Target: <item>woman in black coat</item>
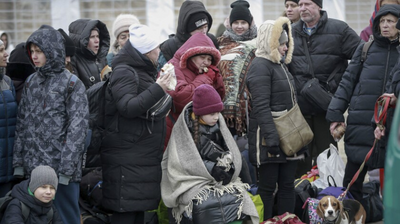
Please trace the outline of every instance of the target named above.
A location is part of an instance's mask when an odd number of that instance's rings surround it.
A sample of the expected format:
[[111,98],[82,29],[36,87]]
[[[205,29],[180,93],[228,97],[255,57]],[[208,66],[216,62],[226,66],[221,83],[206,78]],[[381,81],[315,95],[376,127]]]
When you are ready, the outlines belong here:
[[293,184],[298,160],[304,157],[304,149],[300,150],[298,153],[291,157],[287,157],[280,148],[280,139],[274,123],[273,118],[277,117],[290,110],[297,101],[293,79],[286,66],[291,60],[294,46],[291,31],[290,20],[285,17],[280,17],[275,21],[267,20],[258,28],[256,57],[251,64],[246,81],[247,87],[251,95],[251,109],[248,138],[249,140],[249,152],[250,162],[259,168],[259,186],[258,191],[264,204],[264,220],[273,217],[273,196],[278,182],[278,214],[282,214],[285,212],[294,212],[295,197]]
[[112,63],[113,72],[110,78],[111,91],[106,94],[106,131],[101,148],[101,156],[103,172],[103,197],[102,202],[104,207],[114,212],[110,223],[143,223],[144,211],[156,209],[161,198],[160,184],[161,180],[161,163],[163,152],[163,146],[166,129],[165,119],[152,121],[144,119],[142,115],[165,95],[170,78],[169,74],[162,76],[156,81],[157,72],[156,67],[159,54],[159,42],[154,38],[158,36],[145,25],[134,24],[130,28],[130,39],[115,57]]
[[76,50],[75,56],[71,58],[71,64],[73,68],[73,73],[79,77],[79,78],[84,84],[87,89],[96,83],[101,81],[100,73],[107,64],[106,57],[108,53],[110,45],[110,38],[108,30],[105,24],[99,20],[85,19],[79,19],[69,24],[69,37],[73,40]]
[[[330,129],[332,135],[338,125],[346,127],[345,120],[343,115],[348,109],[347,126],[344,140],[345,144],[345,150],[348,160],[346,165],[343,186],[347,186],[359,168],[368,152],[371,148],[375,139],[373,126],[371,126],[371,119],[374,114],[374,106],[378,97],[383,94],[391,71],[397,61],[399,54],[396,49],[399,44],[399,36],[396,27],[396,23],[400,15],[400,5],[385,5],[380,9],[373,22],[373,32],[374,40],[368,51],[366,60],[362,64],[361,59],[362,51],[364,44],[359,45],[350,63],[328,108],[326,119],[331,122]],[[355,199],[363,203],[362,187],[367,170],[365,167],[349,190]],[[386,146],[383,141],[379,141],[376,145],[376,149],[381,150],[385,150]],[[380,158],[382,164],[384,163],[384,158]],[[370,169],[379,167],[367,167]]]

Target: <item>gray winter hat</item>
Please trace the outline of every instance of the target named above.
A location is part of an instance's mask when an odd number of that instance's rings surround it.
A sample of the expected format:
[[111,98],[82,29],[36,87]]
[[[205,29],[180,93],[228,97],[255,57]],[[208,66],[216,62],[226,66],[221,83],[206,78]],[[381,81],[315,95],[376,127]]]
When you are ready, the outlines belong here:
[[32,193],[36,191],[36,189],[44,185],[50,185],[54,187],[56,191],[57,190],[58,182],[58,178],[54,170],[54,169],[49,166],[45,166],[42,165],[38,166],[32,171],[29,184],[29,188]]

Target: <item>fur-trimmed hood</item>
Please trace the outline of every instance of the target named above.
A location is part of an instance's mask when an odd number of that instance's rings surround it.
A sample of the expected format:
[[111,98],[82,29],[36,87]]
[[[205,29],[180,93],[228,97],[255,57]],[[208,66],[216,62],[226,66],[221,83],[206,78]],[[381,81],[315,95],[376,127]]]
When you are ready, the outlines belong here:
[[196,55],[203,55],[205,54],[210,55],[213,57],[212,64],[216,66],[219,62],[221,58],[221,54],[220,53],[215,47],[215,46],[212,41],[207,35],[201,33],[197,33],[193,35],[178,49],[179,50],[175,53],[174,57],[178,59],[180,62],[180,67],[182,68],[186,68],[187,66],[187,60],[192,57]]
[[256,45],[257,49],[255,53],[257,57],[265,58],[275,63],[280,64],[282,58],[280,54],[278,49],[279,45],[279,39],[284,29],[285,29],[288,35],[288,51],[287,51],[284,63],[288,65],[291,61],[294,48],[294,44],[293,39],[291,28],[291,24],[290,20],[286,17],[280,17],[276,20],[267,20],[259,27],[257,35]]

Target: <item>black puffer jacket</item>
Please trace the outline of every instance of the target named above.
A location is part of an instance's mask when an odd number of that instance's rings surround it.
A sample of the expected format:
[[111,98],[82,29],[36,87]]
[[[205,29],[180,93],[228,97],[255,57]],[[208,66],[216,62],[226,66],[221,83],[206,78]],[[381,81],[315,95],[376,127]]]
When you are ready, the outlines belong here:
[[[144,211],[156,209],[161,197],[160,183],[161,179],[161,163],[163,152],[163,146],[166,130],[166,124],[165,119],[152,122],[139,117],[164,96],[165,92],[159,85],[155,83],[157,72],[151,61],[130,45],[126,43],[112,61],[113,73],[110,78],[111,86],[111,94],[106,94],[106,126],[108,130],[103,140],[101,151],[101,156],[103,171],[103,205],[110,210],[118,212]],[[119,68],[119,65],[127,65],[133,68],[139,77],[139,86],[133,73],[127,68]],[[152,134],[150,134],[147,127],[152,127]]]
[[[177,29],[177,33],[170,38],[161,44],[160,48],[162,54],[167,61],[173,58],[176,51],[189,39],[191,35],[186,31],[187,23],[191,15],[201,12],[206,14],[208,18],[208,31],[210,30],[212,25],[212,21],[213,21],[211,16],[205,8],[204,4],[199,1],[184,1],[180,9],[179,13]],[[211,34],[207,34],[214,43],[216,42],[216,37]]]
[[[289,111],[293,106],[293,101],[296,97],[292,98],[293,93],[295,93],[293,78],[291,74],[289,73],[285,64],[280,62],[282,57],[278,51],[279,42],[279,38],[283,30],[282,25],[287,24],[290,29],[290,21],[286,18],[280,18],[273,23],[269,20],[263,23],[258,30],[256,56],[251,65],[247,76],[246,83],[248,89],[251,95],[251,110],[248,136],[249,144],[250,162],[256,166],[267,163],[275,163],[286,162],[286,156],[280,148],[279,136],[273,120],[272,112],[276,112]],[[285,62],[286,63],[291,61],[293,49],[293,41],[290,30],[288,30],[289,38],[289,46]],[[266,145],[262,145],[261,137],[265,139]],[[304,153],[304,149],[298,152],[298,155]]]
[[[312,106],[300,93],[305,83],[312,78],[310,70],[313,68],[315,77],[319,79],[321,83],[325,84],[330,74],[334,71],[338,65],[340,68],[330,83],[330,89],[333,94],[336,90],[344,72],[348,64],[347,62],[352,56],[361,40],[355,31],[348,26],[345,22],[334,19],[328,19],[326,11],[321,11],[321,17],[318,23],[316,32],[310,36],[303,31],[304,22],[301,20],[293,25],[293,35],[295,48],[293,54],[293,59],[289,66],[289,71],[294,77],[298,94],[299,105],[304,115],[319,114],[323,114],[326,112]],[[303,41],[307,43],[312,63],[309,62],[305,53],[306,50],[304,46]]]
[[[71,59],[71,63],[73,67],[73,73],[78,76],[85,86],[87,88],[100,81],[100,74],[102,70],[107,64],[106,57],[108,53],[110,45],[110,38],[109,33],[105,24],[99,20],[83,19],[79,19],[69,24],[69,35],[73,41],[76,49],[76,53]],[[98,28],[99,30],[100,43],[98,52],[99,53],[95,54],[87,48],[89,41],[92,28]]]
[[[14,198],[9,204],[4,214],[5,215],[1,221],[1,224],[19,223],[30,224],[49,223],[47,214],[52,207],[53,211],[52,224],[61,224],[63,223],[59,214],[54,206],[52,201],[48,203],[44,203],[40,201],[33,196],[28,193],[28,186],[30,179],[21,182],[13,187],[11,194]],[[24,222],[24,218],[22,212],[21,206],[21,202],[25,204],[29,209],[29,215],[27,218],[26,222]]]
[[[381,8],[374,20],[373,29],[374,41],[370,47],[368,52],[366,61],[362,64],[361,61],[361,56],[363,44],[358,47],[350,63],[330,104],[327,112],[326,119],[331,122],[344,122],[344,112],[348,109],[347,125],[345,137],[345,149],[348,160],[357,164],[361,164],[369,150],[372,146],[374,141],[374,130],[370,123],[374,113],[374,108],[375,102],[379,96],[383,94],[391,71],[398,59],[399,54],[396,49],[398,45],[398,40],[391,41],[380,35],[379,26],[380,17],[389,13],[394,15],[400,18],[400,6],[394,5],[388,5]],[[382,150],[385,150],[385,141],[379,141],[376,146]]]

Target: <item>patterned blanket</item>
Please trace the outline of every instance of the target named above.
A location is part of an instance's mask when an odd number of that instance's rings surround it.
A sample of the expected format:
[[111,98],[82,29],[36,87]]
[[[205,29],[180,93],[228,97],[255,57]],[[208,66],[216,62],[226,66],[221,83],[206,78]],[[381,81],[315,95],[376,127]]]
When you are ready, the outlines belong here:
[[246,79],[247,73],[251,63],[255,56],[256,45],[255,44],[255,39],[248,41],[232,41],[231,39],[223,37],[219,39],[220,44],[221,60],[218,65],[221,74],[223,78],[226,91],[224,102],[225,109],[222,113],[229,128],[235,128],[237,136],[241,136],[246,133],[247,129],[246,120],[246,101],[244,94],[246,91],[247,97],[247,107],[249,111],[251,110],[249,100],[249,93],[247,89],[245,81]]

